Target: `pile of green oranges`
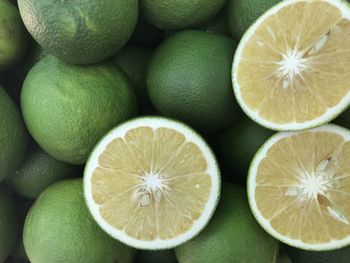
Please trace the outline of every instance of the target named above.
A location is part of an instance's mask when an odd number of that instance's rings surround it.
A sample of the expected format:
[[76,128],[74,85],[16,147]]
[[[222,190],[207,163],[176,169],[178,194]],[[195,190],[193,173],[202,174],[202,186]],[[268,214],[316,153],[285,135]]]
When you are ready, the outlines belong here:
[[31,0],[0,0],[0,263],[213,263],[350,263],[350,130],[350,113],[346,110],[350,104],[350,5],[343,0]]

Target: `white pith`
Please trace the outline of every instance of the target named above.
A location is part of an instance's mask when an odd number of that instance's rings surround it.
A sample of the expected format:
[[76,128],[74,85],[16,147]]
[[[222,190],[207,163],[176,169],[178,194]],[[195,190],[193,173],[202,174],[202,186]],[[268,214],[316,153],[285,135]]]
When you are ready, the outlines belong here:
[[300,203],[306,204],[307,202],[314,201],[319,202],[318,199],[321,198],[328,201],[327,210],[330,216],[339,221],[345,224],[350,224],[349,219],[342,213],[340,209],[330,202],[327,197],[330,189],[338,188],[337,187],[339,184],[339,177],[335,177],[335,166],[332,165],[333,160],[331,158],[327,158],[319,163],[315,171],[311,174],[304,172],[298,174],[299,184],[294,186],[289,187],[285,193],[286,197],[287,196],[295,197]]
[[142,176],[143,180],[143,184],[136,188],[134,194],[134,198],[139,202],[139,206],[142,207],[147,207],[153,199],[155,202],[160,203],[160,202],[163,197],[165,192],[171,192],[172,190],[168,184],[166,183],[168,182],[162,175],[155,173],[150,173]]
[[286,54],[281,54],[282,58],[282,60],[278,62],[275,63],[279,65],[278,71],[276,72],[275,73],[277,77],[283,79],[282,83],[282,88],[287,89],[293,84],[293,79],[294,81],[295,76],[302,76],[302,72],[308,68],[307,63],[306,65],[307,59],[303,58],[304,54],[301,50],[300,52],[296,46],[294,49],[289,49]]
[[[208,223],[217,205],[220,193],[220,172],[214,155],[211,150],[202,139],[202,138],[185,125],[175,121],[159,117],[146,117],[135,119],[127,122],[117,127],[105,136],[93,151],[86,165],[84,176],[84,192],[86,201],[89,209],[94,219],[103,230],[116,239],[130,246],[142,249],[156,250],[172,248],[185,242],[197,235]],[[138,127],[150,127],[154,129],[165,127],[179,131],[185,136],[187,140],[197,145],[202,152],[207,162],[208,167],[206,173],[210,175],[212,184],[209,199],[199,219],[195,222],[190,230],[172,239],[166,240],[157,239],[152,241],[145,241],[136,239],[127,235],[124,231],[116,229],[107,223],[102,217],[99,212],[99,207],[94,201],[92,195],[91,177],[98,164],[98,158],[112,140],[118,137],[124,137],[127,131]],[[167,186],[166,181],[162,179],[162,175],[151,173],[143,175],[144,183],[135,192],[135,198],[138,198],[140,206],[147,206],[150,201],[162,198],[162,191],[171,191]],[[155,198],[150,200],[149,194],[154,194]]]
[[[300,240],[292,239],[277,232],[271,225],[268,219],[263,216],[259,210],[255,201],[256,178],[260,162],[265,158],[269,149],[281,139],[289,137],[298,133],[299,132],[280,132],[272,137],[263,145],[254,158],[250,167],[247,185],[249,202],[252,212],[259,223],[266,231],[277,239],[289,245],[307,250],[321,251],[341,248],[350,244],[350,236],[342,240],[332,240],[331,242],[319,244],[308,244]],[[333,169],[330,167],[332,160],[326,159],[317,165],[315,172],[311,174],[303,173],[298,174],[299,180],[299,185],[291,187],[284,193],[287,196],[294,196],[300,202],[308,202],[318,198],[326,198],[328,189],[336,187],[337,180],[333,180]],[[343,137],[345,141],[350,141],[350,133],[347,129],[334,125],[327,125],[312,129],[309,131],[322,132],[330,132],[335,133]],[[330,216],[339,221],[345,224],[350,224],[349,219],[336,207],[331,203],[327,206],[327,210]]]
[[[284,124],[276,123],[265,119],[261,117],[258,111],[255,111],[248,107],[248,106],[243,99],[238,82],[237,70],[242,57],[242,52],[246,44],[254,34],[257,29],[267,18],[276,13],[286,6],[299,2],[321,1],[324,2],[329,3],[338,8],[342,13],[344,18],[350,20],[350,9],[347,3],[341,0],[285,0],[268,11],[257,20],[244,35],[239,44],[235,54],[232,70],[232,78],[234,91],[237,101],[245,113],[252,119],[261,125],[270,129],[280,131],[293,131],[309,129],[323,124],[335,118],[349,106],[350,102],[350,92],[334,107],[328,109],[323,115],[311,120],[304,122],[295,122]],[[322,50],[328,39],[328,35],[326,34],[319,39],[314,45],[305,50],[300,50],[297,46],[288,48],[290,49],[284,54],[280,54],[283,59],[274,62],[281,67],[274,74],[282,79],[282,88],[287,89],[292,85],[294,79],[297,75],[302,78],[302,72],[308,68],[308,61],[303,56],[307,54],[309,55]],[[270,34],[275,34],[271,30]]]

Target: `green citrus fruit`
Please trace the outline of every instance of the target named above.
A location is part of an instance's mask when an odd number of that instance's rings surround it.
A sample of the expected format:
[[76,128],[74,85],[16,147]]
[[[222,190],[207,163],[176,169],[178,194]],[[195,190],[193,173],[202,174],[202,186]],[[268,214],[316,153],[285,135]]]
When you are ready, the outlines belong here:
[[228,23],[227,14],[227,10],[226,5],[219,13],[218,15],[198,27],[198,29],[209,33],[215,34],[219,34],[231,37],[230,29]]
[[239,40],[248,28],[254,23],[256,19],[260,17],[263,13],[276,4],[282,0],[228,0],[228,21],[232,36],[237,40]]
[[130,37],[135,27],[138,16],[138,0],[121,0],[75,1],[63,0],[59,1],[53,0],[19,0],[18,3],[22,18],[28,30],[40,45],[50,53],[69,63],[80,64],[89,64],[101,61],[113,55],[124,46]]
[[176,263],[178,262],[175,255],[174,250],[167,250],[153,251],[149,251],[139,250],[134,261],[134,263]]
[[88,211],[84,200],[81,179],[75,179],[71,180],[66,180],[56,183],[48,188],[42,193],[33,206],[27,216],[24,227],[24,245],[28,256],[31,262],[36,263],[87,263],[112,263],[116,262],[121,263],[127,263],[132,262],[134,255],[134,251],[111,238],[100,229],[91,217]]
[[220,139],[221,143],[221,150],[223,158],[226,164],[230,169],[240,180],[245,182],[247,177],[249,166],[252,159],[257,151],[263,144],[267,139],[273,135],[273,132],[263,127],[256,124],[248,119],[246,118],[235,123],[223,132]]
[[0,181],[1,181],[12,172],[15,170],[25,156],[28,140],[27,132],[23,123],[21,115],[17,107],[9,96],[4,89],[0,87],[0,150]]
[[350,246],[341,249],[326,251],[309,251],[286,246],[285,248],[287,252],[287,253],[292,260],[293,262],[300,263],[347,263],[349,262],[350,254]]
[[88,66],[76,66],[66,64],[52,56],[46,56],[30,71],[24,83],[21,98],[22,108],[25,121],[30,132],[34,138],[44,150],[55,158],[59,160],[75,164],[81,164],[85,162],[94,146],[107,131],[119,123],[135,115],[135,97],[132,86],[124,72],[113,65],[105,64],[96,64]]
[[26,50],[27,40],[27,34],[19,13],[16,7],[11,3],[7,0],[0,0],[0,64],[0,70],[6,69],[12,66],[20,61],[24,54]]
[[223,184],[221,200],[217,209],[209,225],[194,239],[176,248],[175,249],[176,255],[180,263],[210,263],[214,262],[227,263],[238,262],[261,263],[270,263],[277,259],[279,245],[277,241],[268,235],[256,222],[249,208],[245,191],[242,187],[227,183]]
[[141,3],[143,12],[146,18],[150,22],[160,28],[165,29],[183,29],[188,28],[192,26],[200,24],[205,21],[213,17],[217,14],[224,4],[226,0],[190,0],[192,1],[184,0],[162,0],[158,1],[150,0],[142,0]]
[[156,51],[150,65],[147,80],[148,91],[152,103],[158,111],[164,115],[180,119],[198,128],[208,131],[217,130],[226,126],[235,118],[236,112],[234,105],[235,103],[230,76],[232,60],[235,47],[234,41],[227,37],[199,31],[190,30],[178,33],[167,39]]
[[77,175],[78,171],[78,167],[73,165],[56,160],[44,151],[38,146],[34,146],[27,155],[25,159],[14,175],[9,178],[7,182],[17,193],[24,197],[32,199],[36,199],[40,194],[44,190],[50,185],[56,182],[65,178],[70,177]]
[[126,72],[130,79],[134,87],[141,103],[147,100],[146,79],[146,75],[148,67],[149,62],[152,56],[152,50],[139,46],[127,46],[120,52],[116,56],[111,59],[118,65]]
[[0,245],[0,262],[3,262],[9,255],[17,240],[19,232],[19,221],[16,206],[14,202],[10,196],[5,192],[4,188],[0,186]]

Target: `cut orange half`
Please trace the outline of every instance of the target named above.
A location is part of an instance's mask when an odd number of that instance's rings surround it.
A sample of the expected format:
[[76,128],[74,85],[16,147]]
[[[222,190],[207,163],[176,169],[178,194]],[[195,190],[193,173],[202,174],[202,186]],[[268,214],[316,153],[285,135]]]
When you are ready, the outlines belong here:
[[248,116],[261,125],[271,129],[283,131],[301,130],[319,126],[333,119],[346,109],[350,102],[350,10],[349,5],[346,1],[336,0],[286,0],[272,8],[256,21],[246,33],[242,39],[236,52],[233,65],[232,77],[235,94],[239,103]]
[[220,191],[220,175],[217,163],[212,152],[201,137],[184,124],[164,118],[149,117],[135,119],[120,125],[105,136],[92,153],[85,169],[84,182],[85,197],[89,208],[94,218],[101,228],[113,237],[130,246],[142,249],[162,249],[174,247],[190,239],[199,233],[206,225],[210,219],[217,205]]
[[308,250],[326,250],[335,249],[350,245],[350,131],[339,126],[326,125],[308,131],[279,133],[266,142],[258,152],[250,167],[248,182],[248,193],[251,209],[257,220],[266,231],[281,241],[292,246]]

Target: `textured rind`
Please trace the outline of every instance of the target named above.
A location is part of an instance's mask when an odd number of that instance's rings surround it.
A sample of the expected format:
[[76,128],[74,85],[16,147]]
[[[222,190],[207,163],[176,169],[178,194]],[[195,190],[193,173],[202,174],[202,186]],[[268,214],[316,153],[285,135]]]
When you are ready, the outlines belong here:
[[228,5],[228,21],[231,34],[236,40],[240,39],[248,28],[254,23],[257,18],[270,8],[283,0],[229,0]]
[[275,262],[278,251],[279,243],[265,232],[256,222],[250,211],[245,192],[243,187],[234,184],[224,183],[222,189],[222,195],[217,209],[210,223],[202,233],[192,240],[174,249],[179,263],[210,263],[214,262],[227,263],[237,262],[262,263],[268,263]]
[[65,64],[52,56],[45,56],[29,73],[24,83],[21,98],[22,111],[28,128],[31,134],[41,147],[52,156],[59,160],[74,164],[83,164],[98,140],[115,125],[134,116],[136,112],[136,102],[135,95],[128,77],[117,67],[106,63],[86,66],[78,66]]
[[21,165],[11,177],[7,181],[14,191],[24,197],[32,199],[36,199],[40,194],[43,191],[50,185],[60,180],[78,175],[78,167],[64,162],[59,161],[54,158],[37,146],[34,146],[27,154]]
[[60,1],[52,0],[19,0],[18,3],[22,18],[28,30],[40,45],[50,53],[69,63],[78,64],[92,64],[103,60],[111,56],[120,50],[124,46],[131,36],[136,25],[138,17],[138,0],[108,0],[88,1],[80,0],[76,1],[64,0]]
[[24,227],[24,244],[28,257],[32,263],[88,263],[129,263],[133,262],[135,251],[114,240],[104,233],[95,223],[89,214],[84,201],[82,187],[82,179],[74,179],[59,182],[47,188],[37,200],[27,216]]
[[19,166],[21,162],[25,155],[28,142],[28,135],[23,122],[20,112],[15,104],[6,92],[1,86],[0,89],[0,182],[8,176]]
[[15,204],[11,197],[7,194],[0,185],[0,262],[4,262],[9,255],[17,240],[19,232],[19,220]]
[[235,119],[237,114],[230,75],[232,60],[236,44],[233,40],[227,37],[194,30],[188,30],[177,33],[161,44],[155,52],[154,56],[150,64],[147,79],[147,86],[150,98],[153,105],[159,112],[166,116],[177,118],[199,129],[206,131],[212,131],[221,129],[231,123]]
[[147,20],[153,24],[158,27],[164,29],[185,29],[199,24],[213,17],[217,14],[224,4],[226,0],[156,0],[143,0],[141,2],[143,11]]
[[24,26],[19,13],[16,7],[7,0],[1,0],[0,3],[0,70],[7,69],[19,62],[25,53],[27,46],[27,33]]

